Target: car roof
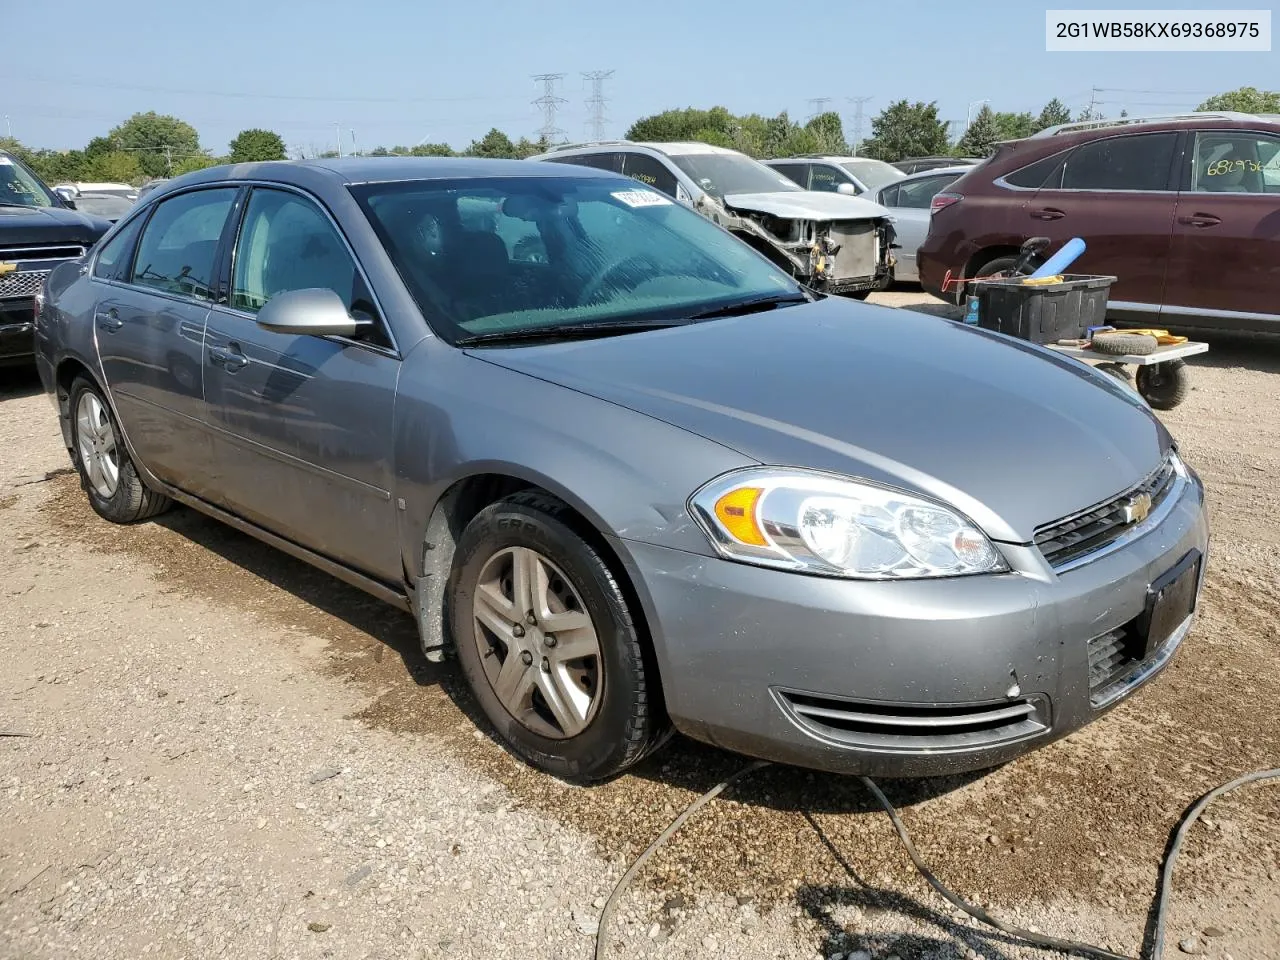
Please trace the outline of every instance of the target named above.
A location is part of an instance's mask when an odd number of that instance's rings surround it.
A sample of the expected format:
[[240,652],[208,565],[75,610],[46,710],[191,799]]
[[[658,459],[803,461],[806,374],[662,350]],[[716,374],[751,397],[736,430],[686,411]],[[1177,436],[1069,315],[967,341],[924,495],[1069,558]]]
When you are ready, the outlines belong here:
[[166,194],[194,184],[243,180],[263,180],[301,187],[315,186],[322,182],[332,184],[336,181],[347,185],[418,180],[520,177],[593,177],[616,178],[617,174],[585,167],[554,166],[522,160],[457,157],[350,157],[276,161],[220,165],[173,178],[157,186],[156,195]]
[[1088,121],[1075,121],[1047,128],[1025,139],[1038,142],[1048,140],[1074,142],[1128,132],[1161,132],[1185,129],[1190,126],[1208,129],[1234,129],[1248,127],[1280,125],[1280,119],[1274,115],[1259,115],[1227,111],[1201,111],[1192,113],[1127,117]]
[[967,174],[973,170],[973,164],[957,164],[943,167],[933,167],[906,175],[903,179],[894,181],[886,186],[893,186],[912,180],[945,175],[952,173],[961,174]]
[[821,155],[813,154],[811,155],[799,155],[772,159],[761,161],[767,164],[778,162],[813,161],[841,163],[850,162],[883,162],[876,158],[861,156]]
[[740,151],[704,143],[691,141],[661,142],[617,140],[619,141],[605,141],[559,146],[532,159],[542,160],[557,156],[576,155],[614,151],[620,149],[646,149],[672,156],[717,154],[724,155],[743,155]]

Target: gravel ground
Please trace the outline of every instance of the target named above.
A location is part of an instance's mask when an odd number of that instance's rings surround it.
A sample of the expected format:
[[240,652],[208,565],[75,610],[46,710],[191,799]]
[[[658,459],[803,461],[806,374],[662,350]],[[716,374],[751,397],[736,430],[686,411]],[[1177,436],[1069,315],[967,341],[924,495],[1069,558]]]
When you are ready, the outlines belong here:
[[[692,798],[744,764],[742,759],[680,740],[628,776],[587,791],[522,768],[481,730],[454,669],[421,660],[410,619],[235,532],[183,509],[134,528],[111,527],[91,514],[69,470],[49,404],[27,372],[0,372],[0,546],[9,560],[0,587],[0,810],[0,958],[585,957],[605,897],[632,860]],[[1210,355],[1196,359],[1191,400],[1164,417],[1208,485],[1215,544],[1201,619],[1160,681],[1087,730],[985,776],[884,784],[939,877],[1013,922],[1137,953],[1169,827],[1209,787],[1253,769],[1280,766],[1280,559],[1280,345],[1215,339]],[[609,956],[797,958],[898,954],[903,960],[1048,957],[958,921],[912,870],[886,819],[851,780],[768,767],[704,810],[652,860],[621,906]],[[1280,958],[1280,788],[1256,787],[1219,802],[1189,836],[1177,878],[1172,938],[1209,958]],[[876,300],[936,311],[921,295],[893,291]]]

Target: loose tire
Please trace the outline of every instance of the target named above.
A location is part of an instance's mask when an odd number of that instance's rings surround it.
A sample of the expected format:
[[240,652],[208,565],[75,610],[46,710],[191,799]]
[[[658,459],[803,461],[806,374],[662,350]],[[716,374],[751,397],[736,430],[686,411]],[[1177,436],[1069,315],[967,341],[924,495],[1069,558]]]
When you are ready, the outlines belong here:
[[1161,363],[1140,367],[1138,371],[1136,384],[1139,393],[1153,409],[1168,410],[1181,404],[1190,392],[1190,372],[1181,358],[1175,358]]
[[123,436],[107,402],[96,385],[79,376],[72,384],[69,399],[72,421],[72,460],[92,508],[99,516],[114,523],[129,524],[159,515],[173,505],[169,498],[148,488],[141,479],[124,443]]
[[524,492],[488,506],[475,517],[461,535],[448,591],[453,640],[462,671],[479,705],[506,745],[527,763],[564,779],[581,783],[607,779],[635,763],[661,743],[667,732],[655,671],[646,662],[646,649],[621,584],[598,550],[578,533],[577,517],[564,503],[542,493]]
[[1123,333],[1098,333],[1092,339],[1092,349],[1099,354],[1145,356],[1154,352],[1158,345],[1158,340],[1145,334]]

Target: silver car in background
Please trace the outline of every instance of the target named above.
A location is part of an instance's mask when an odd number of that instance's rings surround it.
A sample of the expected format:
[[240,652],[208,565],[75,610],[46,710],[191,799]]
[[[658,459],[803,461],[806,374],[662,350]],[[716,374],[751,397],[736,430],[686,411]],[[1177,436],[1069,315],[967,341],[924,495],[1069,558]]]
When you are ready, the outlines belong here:
[[885,282],[893,269],[894,232],[888,212],[865,199],[803,189],[778,172],[738,151],[696,142],[668,143],[612,141],[603,143],[559,147],[533,159],[595,168],[631,177],[692,208],[729,231],[814,289],[862,299]]
[[909,776],[993,767],[1085,725],[1122,700],[1169,662],[1192,623],[1209,543],[1202,486],[1150,409],[1109,375],[1036,346],[947,320],[818,294],[676,199],[621,175],[561,164],[469,159],[354,158],[222,166],[174,178],[126,215],[84,259],[54,269],[36,311],[37,365],[92,509],[117,524],[153,518],[176,501],[223,521],[415,615],[427,658],[454,655],[481,711],[506,746],[535,767],[581,782],[613,776],[661,745],[670,729],[754,756],[834,771]]
[[892,281],[919,283],[917,252],[928,234],[932,198],[970,170],[969,164],[926,170],[889,183],[875,192],[873,198],[893,214],[899,245]]

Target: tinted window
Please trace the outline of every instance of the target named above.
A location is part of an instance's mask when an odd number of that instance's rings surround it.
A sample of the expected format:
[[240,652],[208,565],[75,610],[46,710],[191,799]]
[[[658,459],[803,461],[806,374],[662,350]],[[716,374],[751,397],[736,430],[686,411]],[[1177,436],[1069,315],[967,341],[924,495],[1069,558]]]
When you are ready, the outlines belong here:
[[1197,134],[1193,162],[1192,189],[1201,192],[1259,193],[1280,193],[1280,139],[1262,134],[1217,132]]
[[822,164],[812,164],[810,172],[810,189],[815,191],[828,192],[836,192],[839,186],[844,183],[849,183],[853,186],[848,176],[833,166]]
[[898,191],[896,206],[915,209],[928,209],[934,196],[957,179],[959,174],[946,174],[922,178],[896,186]]
[[793,163],[777,163],[768,165],[801,186],[807,186],[807,170],[805,164]]
[[[770,294],[797,295],[800,289],[788,275],[715,224],[651,188],[597,178],[514,178],[363,184],[351,188],[412,295],[434,328],[450,341],[471,334],[512,331],[552,325],[639,319],[674,320],[720,305]],[[516,264],[504,233],[503,218],[517,221],[536,232],[544,258]],[[460,210],[486,205],[496,214],[478,230],[466,229]],[[431,219],[430,244],[422,244],[424,218]]]
[[1061,186],[1061,173],[1067,154],[1059,153],[1032,163],[1002,178],[1008,183],[1014,186],[1035,189],[1046,188],[1057,188]]
[[1104,139],[1081,145],[1068,156],[1063,174],[1062,189],[1091,190],[1150,191],[1169,189],[1169,175],[1177,135],[1173,133],[1156,133]]
[[900,187],[896,184],[882,190],[878,198],[878,202],[883,205],[889,207],[896,206],[899,194]]
[[553,162],[584,166],[619,173],[621,172],[621,154],[614,152],[583,154],[564,157],[555,157]]
[[94,266],[94,276],[104,279],[127,279],[131,255],[142,224],[146,219],[145,215],[134,219],[127,224],[101,248]]
[[626,175],[673,197],[676,193],[677,181],[675,175],[663,164],[654,158],[643,154],[626,153],[624,159],[622,172]]
[[143,232],[133,266],[132,282],[169,293],[211,299],[216,251],[220,234],[237,192],[233,187],[189,192],[160,202]]

